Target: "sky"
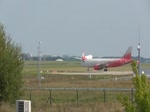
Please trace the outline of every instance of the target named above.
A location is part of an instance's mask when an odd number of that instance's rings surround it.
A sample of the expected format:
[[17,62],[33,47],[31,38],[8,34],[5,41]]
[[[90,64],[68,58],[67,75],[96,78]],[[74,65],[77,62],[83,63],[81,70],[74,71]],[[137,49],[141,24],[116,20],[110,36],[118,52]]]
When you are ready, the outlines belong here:
[[122,56],[125,52],[129,46],[133,46],[133,50],[132,55],[136,57],[138,53],[137,46],[140,40],[141,48],[141,56],[143,57],[150,58],[150,30],[150,0],[0,0],[0,21],[5,27],[6,33],[11,36],[12,40],[22,46],[23,53],[29,53],[33,55],[38,55],[38,51],[37,49],[40,41],[41,50],[43,55],[61,55],[80,56],[82,51],[86,54],[91,54],[94,56],[102,57],[105,56]]

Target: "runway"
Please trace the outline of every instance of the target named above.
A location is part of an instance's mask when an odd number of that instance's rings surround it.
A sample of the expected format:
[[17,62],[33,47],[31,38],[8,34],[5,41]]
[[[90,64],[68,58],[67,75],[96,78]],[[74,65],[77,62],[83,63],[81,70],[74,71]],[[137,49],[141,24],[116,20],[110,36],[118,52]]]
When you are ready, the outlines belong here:
[[100,72],[80,72],[82,73],[78,72],[54,72],[50,74],[54,74],[65,75],[119,75],[117,76],[122,75],[133,75],[133,72],[131,71],[105,71],[107,72],[102,71]]

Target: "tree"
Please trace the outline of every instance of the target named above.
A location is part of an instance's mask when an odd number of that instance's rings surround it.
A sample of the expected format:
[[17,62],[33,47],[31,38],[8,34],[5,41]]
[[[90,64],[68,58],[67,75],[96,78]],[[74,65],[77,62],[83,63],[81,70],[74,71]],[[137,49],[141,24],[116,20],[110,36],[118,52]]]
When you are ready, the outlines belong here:
[[5,102],[13,102],[20,97],[21,94],[22,96],[23,90],[22,88],[23,86],[22,72],[23,68],[24,62],[21,57],[22,53],[21,52],[21,47],[13,42],[12,41],[12,40],[9,35],[8,37],[6,34],[3,25],[0,24],[0,102],[4,101]]
[[146,75],[142,74],[141,76],[137,71],[136,63],[134,60],[131,65],[132,67],[133,72],[135,73],[135,77],[133,79],[133,83],[135,87],[135,96],[134,94],[135,101],[133,102],[128,98],[130,97],[124,97],[126,96],[122,97],[123,96],[118,97],[118,99],[125,107],[126,112],[150,112],[150,92],[149,88],[150,86],[147,81]]

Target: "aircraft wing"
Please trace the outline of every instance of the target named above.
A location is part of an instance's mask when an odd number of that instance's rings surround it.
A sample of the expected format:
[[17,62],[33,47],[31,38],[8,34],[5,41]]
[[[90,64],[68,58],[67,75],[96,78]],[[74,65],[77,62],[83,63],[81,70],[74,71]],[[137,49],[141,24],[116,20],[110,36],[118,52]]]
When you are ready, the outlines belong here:
[[73,58],[78,60],[82,60],[82,58],[80,57],[73,57]]

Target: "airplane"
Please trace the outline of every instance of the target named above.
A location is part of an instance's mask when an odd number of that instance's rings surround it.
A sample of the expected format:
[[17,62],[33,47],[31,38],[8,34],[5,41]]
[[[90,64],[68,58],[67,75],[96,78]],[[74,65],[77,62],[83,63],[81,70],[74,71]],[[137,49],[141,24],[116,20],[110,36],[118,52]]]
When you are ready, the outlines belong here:
[[108,71],[107,67],[108,68],[113,67],[117,67],[122,66],[126,64],[132,63],[131,55],[132,53],[132,46],[130,46],[125,53],[123,57],[119,58],[94,58],[92,57],[94,56],[90,55],[85,56],[83,52],[82,55],[82,59],[81,64],[83,67],[87,67],[89,72],[89,68],[91,67],[95,69],[93,70],[100,70],[104,69],[104,71]]

